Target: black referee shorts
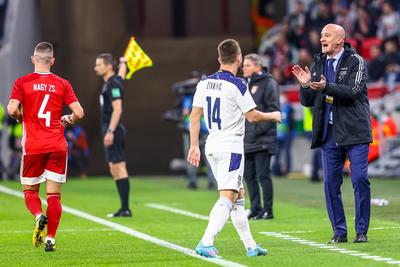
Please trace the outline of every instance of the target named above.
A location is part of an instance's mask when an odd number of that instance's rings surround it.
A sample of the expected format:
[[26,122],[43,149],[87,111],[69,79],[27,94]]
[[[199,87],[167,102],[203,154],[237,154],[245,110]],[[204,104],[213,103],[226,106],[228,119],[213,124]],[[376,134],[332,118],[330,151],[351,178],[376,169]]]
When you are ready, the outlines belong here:
[[[110,147],[105,147],[105,153],[106,161],[109,163],[115,163],[124,162],[126,161],[125,154],[125,145],[126,131],[124,126],[122,125],[118,125],[118,126],[114,132],[114,136],[113,143]],[[103,127],[103,141],[107,130],[108,129]]]

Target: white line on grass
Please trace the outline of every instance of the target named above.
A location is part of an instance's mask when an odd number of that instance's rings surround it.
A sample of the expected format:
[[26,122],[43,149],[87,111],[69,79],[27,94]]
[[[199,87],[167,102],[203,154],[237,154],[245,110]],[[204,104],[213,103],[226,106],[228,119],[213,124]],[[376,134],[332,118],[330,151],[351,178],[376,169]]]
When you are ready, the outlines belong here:
[[300,239],[279,233],[275,232],[260,232],[260,234],[264,234],[265,235],[283,239],[302,244],[320,248],[321,249],[325,249],[330,251],[337,252],[357,257],[368,260],[371,260],[400,266],[400,261],[397,261],[391,258],[385,258],[380,256],[370,255],[367,253],[362,253],[355,251],[337,247],[332,245],[326,245],[324,244],[306,240]]
[[199,219],[208,221],[210,217],[202,215],[179,209],[170,207],[169,206],[153,203],[148,203],[147,206],[153,208],[166,211],[191,217]]
[[[198,255],[192,250],[157,238],[137,231],[117,223],[112,222],[89,214],[85,212],[72,208],[63,205],[63,211],[96,223],[106,226],[124,233],[135,237],[155,244],[161,246],[178,251],[189,256],[197,258],[201,260],[213,263],[219,265],[223,266],[236,267],[243,267],[244,265],[230,261],[225,260],[221,259],[211,259],[203,257]],[[14,196],[22,198],[24,197],[23,193],[0,185],[0,192]],[[46,204],[42,199],[42,201],[46,206]]]
[[[108,232],[112,231],[116,231],[115,229],[105,228],[92,228],[88,229],[60,229],[56,232],[95,232],[104,231]],[[14,230],[10,231],[0,231],[0,234],[13,234],[11,233],[19,234],[32,233],[32,230]]]

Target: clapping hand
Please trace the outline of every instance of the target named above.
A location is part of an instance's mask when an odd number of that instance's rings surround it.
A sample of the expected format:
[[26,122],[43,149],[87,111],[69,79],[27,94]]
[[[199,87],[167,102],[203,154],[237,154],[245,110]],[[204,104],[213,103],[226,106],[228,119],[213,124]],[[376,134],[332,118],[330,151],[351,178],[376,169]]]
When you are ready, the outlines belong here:
[[318,82],[312,82],[310,85],[311,89],[316,90],[321,90],[325,88],[326,84],[326,79],[322,74],[321,76],[321,80]]
[[307,66],[306,66],[304,70],[298,65],[294,65],[292,69],[292,73],[296,78],[302,86],[307,85],[310,83],[311,79],[311,75],[310,71]]

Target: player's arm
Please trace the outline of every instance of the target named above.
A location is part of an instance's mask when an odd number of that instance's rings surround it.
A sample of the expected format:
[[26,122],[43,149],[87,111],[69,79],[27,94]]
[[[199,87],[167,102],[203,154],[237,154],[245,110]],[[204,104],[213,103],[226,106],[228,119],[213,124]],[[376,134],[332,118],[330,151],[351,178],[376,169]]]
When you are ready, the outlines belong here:
[[201,118],[203,114],[203,110],[202,108],[193,106],[190,116],[190,148],[188,153],[188,157],[187,159],[190,164],[198,168],[200,161],[199,137],[199,136],[201,124]]
[[245,116],[248,121],[253,123],[254,122],[261,122],[268,121],[277,122],[281,122],[281,113],[280,111],[266,112],[261,112],[255,109],[253,109],[245,113]]
[[16,99],[10,99],[10,100],[7,106],[7,111],[9,116],[10,116],[19,122],[19,123],[22,122],[22,114],[20,110],[20,101]]
[[65,126],[76,123],[77,121],[81,120],[84,116],[84,111],[83,109],[78,101],[77,101],[70,104],[69,107],[70,108],[72,112],[71,114],[62,116],[61,121],[61,123]]
[[111,118],[106,134],[104,138],[104,144],[105,146],[109,146],[113,144],[114,132],[120,120],[122,113],[122,99],[117,99],[112,101],[112,105],[113,109],[111,116]]
[[125,57],[120,57],[119,62],[120,62],[119,67],[118,74],[124,81],[126,76],[127,71],[127,67],[126,63],[127,61]]

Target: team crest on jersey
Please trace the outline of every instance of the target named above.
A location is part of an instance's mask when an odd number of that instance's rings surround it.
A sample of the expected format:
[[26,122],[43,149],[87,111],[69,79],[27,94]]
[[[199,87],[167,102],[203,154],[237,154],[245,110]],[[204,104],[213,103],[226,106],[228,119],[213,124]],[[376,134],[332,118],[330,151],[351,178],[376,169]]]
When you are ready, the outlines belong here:
[[251,93],[254,94],[255,94],[258,88],[258,86],[255,86],[255,85],[251,87]]

